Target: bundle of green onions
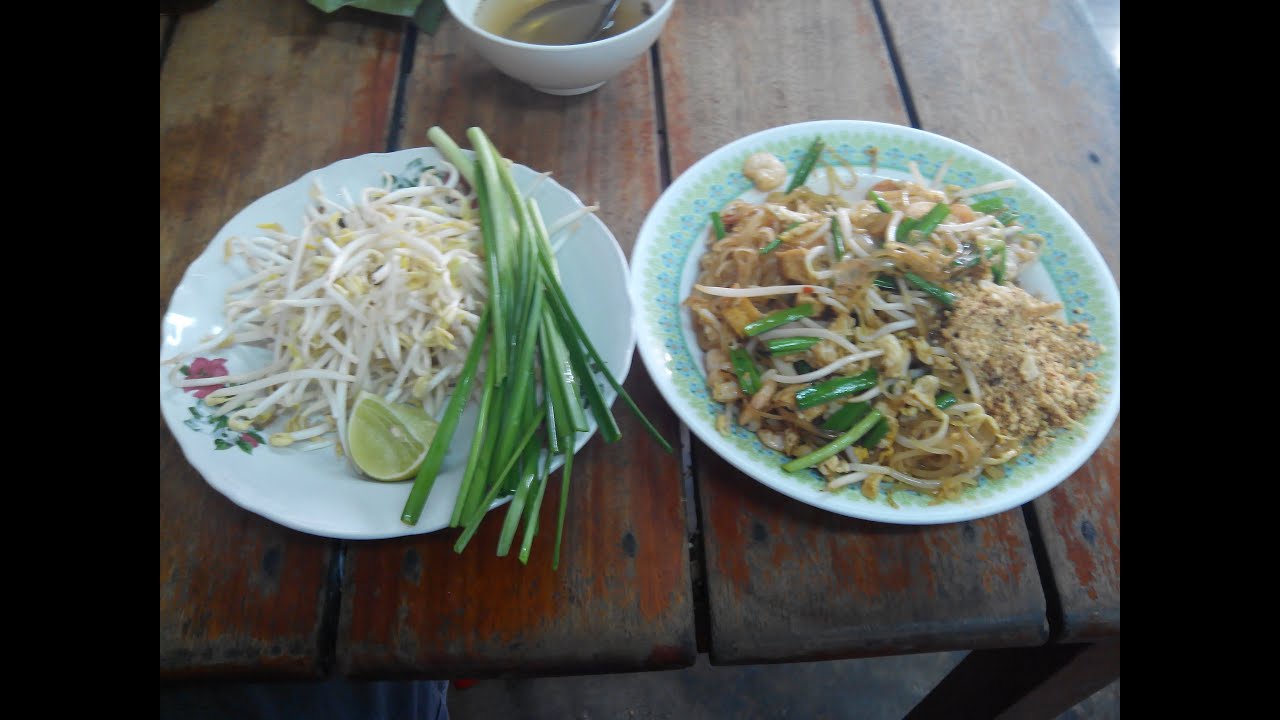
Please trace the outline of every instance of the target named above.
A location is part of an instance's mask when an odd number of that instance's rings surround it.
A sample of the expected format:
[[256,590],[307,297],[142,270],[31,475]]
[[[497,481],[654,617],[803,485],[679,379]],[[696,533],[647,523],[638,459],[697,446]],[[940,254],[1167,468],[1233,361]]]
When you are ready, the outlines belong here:
[[472,127],[466,132],[474,150],[474,161],[438,126],[428,132],[428,138],[474,189],[478,202],[489,291],[486,306],[459,380],[408,497],[401,519],[409,525],[416,524],[438,475],[464,409],[471,398],[482,354],[487,352],[479,412],[464,473],[450,519],[450,527],[463,527],[454,551],[464,551],[493,502],[501,496],[512,495],[500,536],[496,555],[508,555],[521,522],[525,526],[517,557],[527,564],[553,457],[560,454],[564,460],[553,566],[558,567],[577,434],[589,432],[585,403],[607,443],[622,437],[592,370],[600,372],[668,453],[671,448],[608,369],[569,304],[537,201],[521,196],[507,164],[481,129]]

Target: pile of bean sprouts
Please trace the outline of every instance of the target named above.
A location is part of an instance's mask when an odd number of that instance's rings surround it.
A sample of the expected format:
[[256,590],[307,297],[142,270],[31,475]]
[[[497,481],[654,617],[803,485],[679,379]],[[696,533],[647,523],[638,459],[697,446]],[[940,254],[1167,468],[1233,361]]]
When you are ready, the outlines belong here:
[[[174,367],[170,380],[179,388],[226,384],[204,399],[235,430],[278,428],[267,437],[272,445],[314,450],[333,446],[336,434],[339,452],[349,456],[346,433],[347,412],[358,390],[366,390],[393,402],[413,402],[436,417],[449,397],[473,339],[487,293],[480,250],[482,241],[471,192],[460,189],[458,172],[450,163],[440,161],[404,181],[388,175],[381,187],[366,187],[354,199],[345,188],[332,198],[318,182],[312,189],[300,232],[293,235],[277,224],[260,225],[257,236],[228,238],[226,259],[238,256],[248,265],[249,274],[228,288],[225,299],[226,329],[192,350],[165,361]],[[271,359],[261,367],[214,378],[185,378],[178,369],[198,354],[238,344],[250,344],[268,349]]]

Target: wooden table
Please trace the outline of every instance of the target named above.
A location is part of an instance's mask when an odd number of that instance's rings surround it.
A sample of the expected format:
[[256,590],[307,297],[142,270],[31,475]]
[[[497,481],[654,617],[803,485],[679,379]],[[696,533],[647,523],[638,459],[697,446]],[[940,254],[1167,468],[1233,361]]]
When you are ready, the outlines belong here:
[[[1085,652],[1117,657],[1119,630],[1119,424],[1089,462],[1053,492],[1017,510],[972,522],[920,528],[856,521],[803,506],[743,476],[682,430],[637,359],[626,386],[668,437],[684,437],[684,458],[655,453],[639,427],[622,412],[624,441],[607,447],[595,438],[578,459],[562,570],[554,574],[538,552],[526,568],[484,552],[452,553],[452,532],[385,541],[341,542],[290,531],[238,508],[210,488],[186,462],[162,420],[160,432],[160,668],[162,677],[442,677],[603,672],[688,666],[702,649],[715,664],[773,662],[978,648],[918,711],[922,717],[969,673],[987,673],[1006,660],[1038,669],[987,704],[1017,713],[1019,698],[1074,697],[1105,678],[1078,678]],[[478,124],[523,164],[550,171],[592,203],[629,253],[646,211],[674,177],[716,147],[760,129],[805,120],[849,117],[912,125],[957,139],[1010,163],[1050,193],[1082,224],[1119,278],[1119,78],[1075,0],[959,0],[941,5],[923,0],[810,0],[802,10],[765,0],[680,0],[656,48],[598,91],[569,99],[539,94],[498,74],[465,45],[451,20],[430,37],[400,19],[349,9],[325,16],[302,0],[221,0],[196,11],[161,18],[161,314],[185,268],[238,208],[311,169],[352,155],[425,145],[425,129],[438,123],[456,137]],[[491,523],[474,546],[492,547],[497,527]],[[558,501],[554,488],[543,506],[544,525]]]

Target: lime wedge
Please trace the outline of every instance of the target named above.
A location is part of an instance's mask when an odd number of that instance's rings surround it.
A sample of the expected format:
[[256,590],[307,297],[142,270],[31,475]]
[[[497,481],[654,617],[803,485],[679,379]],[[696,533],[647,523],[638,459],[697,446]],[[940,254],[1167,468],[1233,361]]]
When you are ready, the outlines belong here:
[[352,461],[360,471],[371,478],[382,481],[398,481],[413,477],[423,462],[439,424],[419,407],[403,403],[390,403],[378,396],[362,391],[358,396],[351,412],[347,432]]

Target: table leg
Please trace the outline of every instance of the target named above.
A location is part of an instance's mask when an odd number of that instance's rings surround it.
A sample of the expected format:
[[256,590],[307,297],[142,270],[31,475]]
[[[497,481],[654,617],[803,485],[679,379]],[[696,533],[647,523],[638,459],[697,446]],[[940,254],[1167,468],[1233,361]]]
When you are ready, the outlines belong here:
[[1036,647],[973,651],[942,680],[907,716],[907,720],[994,718],[998,720],[1017,720],[1052,719],[1117,679],[1120,673],[1120,640],[1116,639],[1090,644],[1059,644]]

